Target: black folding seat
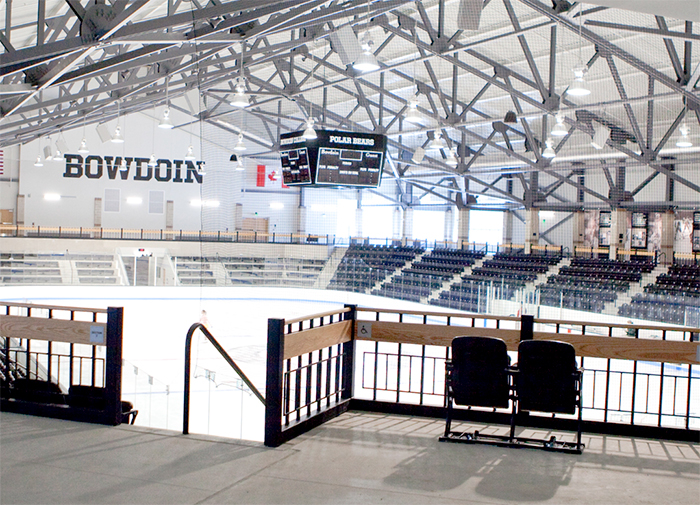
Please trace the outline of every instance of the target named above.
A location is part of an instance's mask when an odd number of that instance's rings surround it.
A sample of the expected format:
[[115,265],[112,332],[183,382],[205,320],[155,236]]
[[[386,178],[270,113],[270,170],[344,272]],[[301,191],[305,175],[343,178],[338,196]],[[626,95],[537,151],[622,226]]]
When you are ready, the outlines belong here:
[[455,441],[496,443],[511,442],[515,428],[511,424],[511,434],[506,437],[463,432],[452,432],[451,427],[453,412],[453,404],[468,406],[499,408],[507,408],[511,399],[510,360],[505,342],[501,339],[490,337],[463,336],[452,339],[452,358],[446,362],[446,389],[447,411],[445,432],[440,441]]
[[531,411],[566,414],[574,414],[578,412],[578,423],[576,443],[557,441],[554,436],[547,440],[517,438],[518,442],[531,443],[542,443],[545,449],[569,451],[579,453],[584,449],[581,440],[581,396],[582,372],[577,366],[574,346],[568,343],[550,340],[526,340],[519,343],[517,371],[515,375],[515,383],[518,412]]

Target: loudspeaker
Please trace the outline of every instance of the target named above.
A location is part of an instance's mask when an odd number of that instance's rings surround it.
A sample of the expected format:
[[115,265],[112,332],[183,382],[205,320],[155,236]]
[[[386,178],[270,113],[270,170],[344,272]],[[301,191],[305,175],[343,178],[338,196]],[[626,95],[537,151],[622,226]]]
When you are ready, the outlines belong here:
[[111,135],[108,130],[106,125],[103,123],[97,125],[96,130],[99,136],[102,143],[107,143],[105,142],[111,141]]
[[483,7],[483,0],[460,0],[457,22],[457,28],[461,30],[478,30],[480,21],[481,14]]
[[330,35],[331,47],[340,57],[343,64],[347,66],[353,63],[358,59],[362,52],[361,47],[356,35],[350,26],[346,25]]
[[415,151],[411,160],[414,164],[421,164],[425,156],[426,152],[422,147],[418,147]]
[[602,149],[605,145],[609,136],[610,132],[607,127],[600,124],[593,124],[594,134],[592,138],[591,144],[594,148],[599,150]]

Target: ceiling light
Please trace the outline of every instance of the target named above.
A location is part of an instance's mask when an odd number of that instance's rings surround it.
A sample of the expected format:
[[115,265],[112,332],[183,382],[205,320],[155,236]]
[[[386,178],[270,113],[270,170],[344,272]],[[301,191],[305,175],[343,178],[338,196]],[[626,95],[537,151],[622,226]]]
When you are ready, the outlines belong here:
[[608,128],[602,125],[598,124],[593,124],[594,134],[592,138],[591,144],[594,148],[599,150],[603,149],[606,144],[607,140],[609,136],[609,132]]
[[677,147],[684,148],[692,147],[692,143],[688,137],[689,131],[689,127],[685,123],[678,129],[681,135],[677,141],[676,144]]
[[504,119],[504,123],[507,123],[512,124],[517,123],[517,117],[514,111],[508,111],[505,116]]
[[585,96],[590,94],[591,92],[586,85],[584,78],[587,71],[587,67],[583,66],[581,67],[577,67],[573,69],[574,79],[572,83],[566,91],[567,94],[574,96]]
[[242,82],[238,82],[235,87],[236,92],[233,99],[230,103],[233,106],[242,108],[247,107],[250,103],[249,98],[245,92],[245,87]]
[[117,126],[111,140],[112,143],[124,143],[124,139],[121,133],[121,129],[120,126]]
[[279,210],[284,209],[284,203],[280,202],[271,202],[270,204],[270,208],[273,209]]
[[458,161],[456,155],[455,157],[454,148],[450,149],[449,148],[446,158],[446,164],[449,166],[454,168],[458,165]]
[[317,139],[317,133],[314,127],[315,120],[313,118],[309,118],[306,123],[306,127],[303,133],[302,137],[307,140],[313,140]]
[[127,204],[134,205],[140,205],[142,202],[142,198],[140,197],[127,197],[126,202]]
[[569,133],[564,123],[564,117],[560,114],[556,114],[556,123],[550,133],[553,136],[565,136]]
[[169,116],[170,113],[169,108],[165,108],[163,112],[163,116],[160,121],[158,127],[164,129],[172,129],[174,125],[173,124]]
[[404,117],[404,120],[411,123],[421,123],[423,118],[417,109],[418,105],[418,101],[416,97],[412,97],[408,102],[408,111]]
[[157,160],[155,154],[152,154],[149,160],[148,165],[149,167],[153,167],[157,166]]
[[185,156],[184,159],[188,161],[192,161],[196,159],[195,155],[194,154],[194,150],[192,145],[191,144],[188,148]]
[[244,171],[245,169],[241,158],[239,158],[237,162],[237,165],[235,169],[237,171]]
[[128,168],[125,157],[124,159],[123,157],[120,165],[119,168],[122,171],[128,171]]
[[362,42],[362,53],[353,64],[354,69],[360,72],[368,72],[378,70],[380,66],[371,48],[373,44],[373,42],[369,36],[369,32],[365,32]]
[[80,146],[78,149],[78,153],[82,153],[85,154],[89,153],[89,149],[88,149],[86,140],[84,137],[81,142]]
[[37,156],[36,162],[34,164],[35,167],[43,167],[43,163],[41,159],[41,155]]
[[429,150],[439,150],[444,148],[445,146],[442,140],[441,133],[437,131],[435,132],[434,133],[434,137],[432,141],[430,143],[428,147]]
[[57,201],[61,199],[61,195],[60,194],[50,193],[46,193],[48,194],[44,194],[44,199],[48,201]]
[[550,159],[555,157],[556,153],[552,147],[552,140],[548,138],[545,143],[546,147],[541,155],[545,158],[549,158]]
[[241,132],[238,137],[238,141],[234,148],[235,151],[245,151],[247,148],[244,143],[243,135]]

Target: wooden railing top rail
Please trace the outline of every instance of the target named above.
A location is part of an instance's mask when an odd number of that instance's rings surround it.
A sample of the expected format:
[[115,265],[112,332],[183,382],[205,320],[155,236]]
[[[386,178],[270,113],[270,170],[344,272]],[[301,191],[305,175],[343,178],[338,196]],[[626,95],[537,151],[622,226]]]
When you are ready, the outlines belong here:
[[289,325],[309,320],[322,318],[324,317],[343,314],[351,311],[352,309],[349,307],[344,307],[346,308],[333,310],[316,314],[305,316],[300,317],[293,319],[288,320],[284,320],[284,325]]
[[558,324],[564,326],[581,326],[592,327],[613,328],[636,329],[640,329],[657,331],[680,332],[689,332],[696,333],[700,332],[700,328],[696,328],[683,326],[667,326],[648,324],[630,324],[582,321],[570,321],[551,319],[541,319],[535,318],[533,322],[541,324]]
[[[599,322],[583,321],[563,320],[539,318],[534,318],[535,324],[546,324],[566,326],[581,326],[611,328],[638,329],[658,331],[700,333],[700,328],[687,327],[683,326],[668,326],[649,324],[630,324]],[[521,322],[521,318],[516,316],[502,316],[481,314],[465,313],[454,313],[434,311],[429,311],[357,307],[357,312],[366,312],[441,317],[448,317],[452,319],[471,319],[494,320]]]
[[43,309],[57,311],[87,312],[92,313],[107,313],[108,309],[92,308],[80,307],[62,306],[26,303],[14,302],[0,301],[0,306],[5,307],[16,307],[36,309]]
[[356,307],[358,312],[375,312],[391,314],[422,315],[421,316],[445,317],[463,319],[486,319],[491,320],[520,321],[520,317],[510,316],[498,316],[482,314],[460,313],[454,313],[435,311],[422,311],[416,310],[394,309],[360,307]]

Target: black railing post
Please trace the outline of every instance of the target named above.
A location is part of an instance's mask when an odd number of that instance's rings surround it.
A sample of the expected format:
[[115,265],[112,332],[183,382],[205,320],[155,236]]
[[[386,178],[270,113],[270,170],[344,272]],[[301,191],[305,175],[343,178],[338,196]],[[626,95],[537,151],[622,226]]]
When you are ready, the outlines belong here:
[[122,337],[123,315],[123,308],[108,307],[107,312],[106,341],[105,385],[108,402],[106,408],[106,415],[110,424],[117,425],[121,423],[122,417],[121,396],[122,374]]
[[352,320],[351,339],[349,342],[345,342],[342,349],[343,355],[342,382],[341,386],[342,390],[341,399],[346,400],[352,399],[354,395],[354,380],[355,336],[357,313],[357,306],[346,304],[344,308],[350,308],[351,310],[343,314],[345,320]]
[[521,341],[528,340],[532,340],[533,338],[534,320],[534,316],[530,315],[521,315],[521,328],[520,339]]
[[284,349],[284,319],[268,319],[267,363],[266,386],[265,429],[264,445],[270,447],[277,447],[283,443],[282,434],[283,377]]

